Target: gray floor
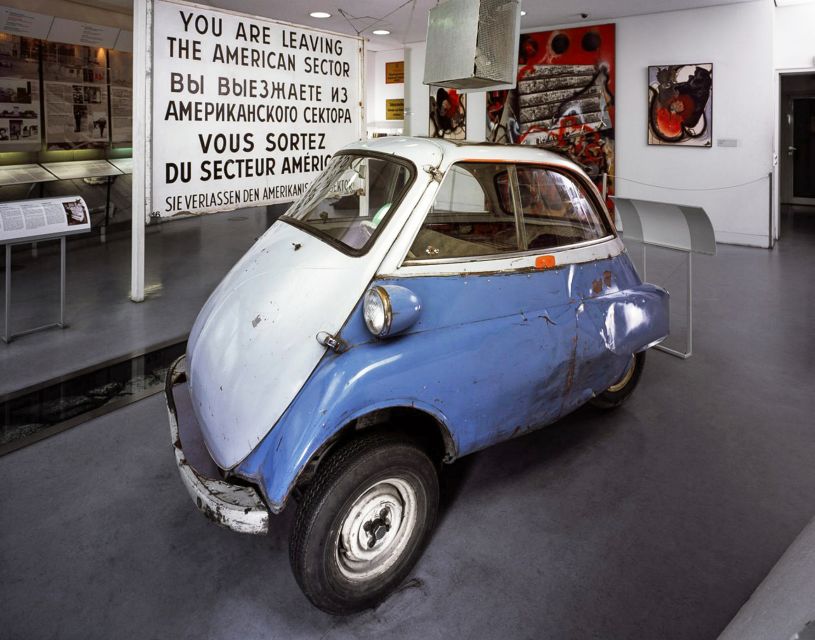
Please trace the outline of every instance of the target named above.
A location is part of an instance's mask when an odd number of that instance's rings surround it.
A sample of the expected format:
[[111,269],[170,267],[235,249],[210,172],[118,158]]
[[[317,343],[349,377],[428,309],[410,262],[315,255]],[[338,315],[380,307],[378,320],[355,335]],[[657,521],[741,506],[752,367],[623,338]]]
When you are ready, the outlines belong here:
[[484,638],[713,639],[719,634],[815,512],[815,385],[813,381],[815,302],[815,215],[787,220],[782,241],[774,251],[721,246],[717,257],[696,260],[695,356],[686,362],[651,351],[640,388],[628,404],[611,415],[585,409],[547,429],[467,457],[446,470],[444,513],[431,545],[404,589],[374,611],[338,620],[313,609],[298,590],[289,570],[286,540],[292,513],[276,518],[269,538],[250,538],[219,529],[197,513],[175,472],[162,399],[156,396],[0,459],[0,576],[0,636],[11,638]]
[[[144,303],[136,304],[129,301],[130,279],[130,234],[111,234],[104,245],[93,239],[69,244],[67,256],[67,330],[53,329],[20,337],[7,345],[0,342],[0,395],[113,358],[173,340],[185,339],[199,310],[212,290],[236,261],[273,220],[273,214],[264,207],[176,221],[148,228],[146,240],[146,287],[150,293]],[[39,246],[39,255],[35,258],[27,246],[13,248],[11,328],[15,332],[58,319],[59,281],[58,242]]]

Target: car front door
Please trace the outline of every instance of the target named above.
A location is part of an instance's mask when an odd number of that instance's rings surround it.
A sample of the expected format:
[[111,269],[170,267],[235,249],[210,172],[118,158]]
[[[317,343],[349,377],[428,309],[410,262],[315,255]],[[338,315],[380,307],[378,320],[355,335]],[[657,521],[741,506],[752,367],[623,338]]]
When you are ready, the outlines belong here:
[[515,165],[503,163],[472,162],[455,164],[446,172],[433,204],[415,236],[402,266],[391,276],[382,276],[378,282],[393,282],[409,288],[422,300],[422,315],[400,347],[405,369],[417,372],[422,388],[418,391],[454,428],[460,455],[553,421],[569,408],[568,379],[574,375],[576,328],[574,302],[569,299],[570,267],[557,267],[555,257],[542,251],[529,251],[521,216],[515,214],[521,208]]

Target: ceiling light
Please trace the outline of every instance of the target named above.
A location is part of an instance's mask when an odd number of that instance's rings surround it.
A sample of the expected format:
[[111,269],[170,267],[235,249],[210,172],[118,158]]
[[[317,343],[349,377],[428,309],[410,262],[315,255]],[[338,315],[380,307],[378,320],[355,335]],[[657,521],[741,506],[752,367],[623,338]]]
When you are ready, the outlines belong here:
[[391,34],[390,33],[390,31],[383,29],[378,29],[371,32],[375,35],[382,35],[382,36]]
[[521,10],[520,14],[522,17],[526,15],[527,12],[525,10]]
[[330,18],[331,14],[327,12],[321,11],[315,11],[308,14],[313,18],[321,19]]

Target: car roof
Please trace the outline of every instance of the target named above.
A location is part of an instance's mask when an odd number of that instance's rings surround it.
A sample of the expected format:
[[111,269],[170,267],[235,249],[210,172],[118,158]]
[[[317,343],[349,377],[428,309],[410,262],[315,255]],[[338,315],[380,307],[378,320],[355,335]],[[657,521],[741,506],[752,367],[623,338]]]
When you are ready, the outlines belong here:
[[343,148],[344,151],[365,150],[400,156],[411,161],[420,168],[427,165],[436,166],[443,162],[445,166],[455,162],[476,161],[516,162],[525,163],[542,163],[570,169],[582,173],[581,169],[574,163],[557,153],[531,145],[501,144],[496,143],[453,141],[438,138],[397,136],[399,137],[385,137],[359,141],[350,144]]

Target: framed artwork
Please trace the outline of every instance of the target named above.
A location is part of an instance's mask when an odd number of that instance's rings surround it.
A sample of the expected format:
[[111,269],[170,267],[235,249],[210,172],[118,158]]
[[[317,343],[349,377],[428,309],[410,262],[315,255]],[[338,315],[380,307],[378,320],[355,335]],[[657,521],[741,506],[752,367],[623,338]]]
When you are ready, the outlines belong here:
[[453,89],[430,86],[429,109],[429,136],[454,140],[464,140],[466,136],[466,96]]
[[712,86],[713,76],[711,63],[704,64],[662,65],[648,67],[648,144],[700,147],[712,147]]
[[[495,142],[529,144],[552,149],[568,157],[584,169],[598,187],[602,188],[603,174],[614,174],[615,24],[605,24],[522,34],[519,43],[517,87],[510,91],[492,91],[487,93],[487,121],[488,139]],[[607,184],[608,197],[614,193],[613,179],[609,177]],[[613,201],[609,197],[606,204],[613,210]]]

